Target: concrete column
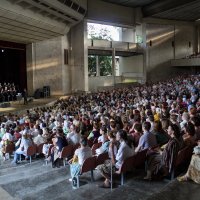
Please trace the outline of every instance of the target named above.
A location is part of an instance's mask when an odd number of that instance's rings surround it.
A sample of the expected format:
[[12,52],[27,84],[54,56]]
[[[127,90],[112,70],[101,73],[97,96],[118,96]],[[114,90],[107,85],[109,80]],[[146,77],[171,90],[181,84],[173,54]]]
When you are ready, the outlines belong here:
[[149,61],[149,49],[147,43],[146,28],[146,24],[143,23],[142,26],[142,34],[143,42],[141,46],[142,46],[143,52],[143,82],[145,83],[147,80],[147,70],[149,66],[150,62]]
[[34,85],[34,73],[35,69],[34,71],[35,65],[35,50],[34,46],[35,44],[31,43],[33,44],[30,44],[26,45],[26,56],[27,72],[27,85],[28,95],[32,96],[34,93],[35,88]]
[[96,56],[96,76],[100,76],[100,72],[99,63],[99,56]]
[[115,48],[113,48],[112,53],[112,70],[113,82],[113,86],[115,86]]
[[72,92],[83,91],[88,91],[88,54],[87,35],[87,25],[86,21],[82,21],[71,29],[71,62],[70,66],[72,73]]
[[195,40],[194,44],[195,46],[194,47],[195,51],[199,53],[200,51],[200,43],[199,45],[200,41],[200,37],[199,33],[200,35],[199,27],[197,24],[196,28],[195,32],[196,30],[195,36]]

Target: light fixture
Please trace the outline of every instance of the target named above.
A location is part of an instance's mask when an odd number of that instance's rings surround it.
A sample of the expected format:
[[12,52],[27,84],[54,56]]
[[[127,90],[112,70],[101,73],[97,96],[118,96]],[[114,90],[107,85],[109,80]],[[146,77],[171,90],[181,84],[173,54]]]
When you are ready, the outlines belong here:
[[4,50],[4,49],[1,50],[3,54]]

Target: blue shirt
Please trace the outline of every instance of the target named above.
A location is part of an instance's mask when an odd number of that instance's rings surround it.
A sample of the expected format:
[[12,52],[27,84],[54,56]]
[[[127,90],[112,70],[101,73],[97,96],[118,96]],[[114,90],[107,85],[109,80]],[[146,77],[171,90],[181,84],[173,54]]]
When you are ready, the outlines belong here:
[[140,150],[142,150],[150,148],[157,145],[156,136],[150,132],[146,132],[140,137],[138,146],[140,147]]

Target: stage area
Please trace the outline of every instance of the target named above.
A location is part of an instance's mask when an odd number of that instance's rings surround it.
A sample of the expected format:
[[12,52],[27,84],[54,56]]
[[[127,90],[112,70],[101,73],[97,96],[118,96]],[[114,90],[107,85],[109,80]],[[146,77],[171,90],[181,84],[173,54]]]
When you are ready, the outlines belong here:
[[0,108],[0,115],[4,114],[9,113],[9,112],[18,114],[22,113],[28,109],[29,109],[42,106],[50,105],[55,101],[60,98],[63,98],[63,95],[62,97],[60,96],[54,96],[52,97],[46,98],[34,99],[26,105],[23,104],[23,100],[22,99],[19,103],[19,101],[14,101],[9,103],[11,104],[10,107],[4,108]]

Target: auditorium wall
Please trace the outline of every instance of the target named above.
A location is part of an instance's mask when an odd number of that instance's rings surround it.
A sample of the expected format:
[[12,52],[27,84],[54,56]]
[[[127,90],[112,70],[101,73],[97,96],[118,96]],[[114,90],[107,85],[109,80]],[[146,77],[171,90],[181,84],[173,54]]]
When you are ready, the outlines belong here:
[[118,73],[121,75],[123,75],[123,73],[143,73],[143,55],[139,55],[135,56],[125,57],[120,57],[119,62],[119,66],[122,66],[119,69],[120,72]]
[[[195,32],[195,28],[191,25],[171,24],[173,25],[165,24],[147,24],[146,27],[147,44],[146,45],[146,65],[147,81],[156,81],[166,79],[181,73],[188,73],[189,69],[190,68],[180,69],[173,67],[172,68],[170,63],[171,59],[185,57],[193,53],[195,44],[195,38],[194,36]],[[191,46],[188,45],[190,41]]]
[[69,66],[64,63],[64,49],[68,49],[67,35],[66,36],[58,37],[51,39],[27,45],[27,73],[28,91],[30,95],[34,93],[35,90],[39,88],[43,88],[43,86],[50,86],[52,96],[53,95],[61,95],[71,93],[70,88],[69,70]]

